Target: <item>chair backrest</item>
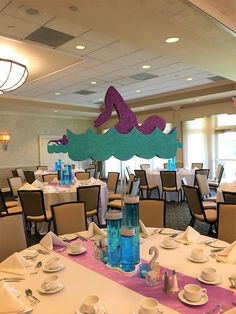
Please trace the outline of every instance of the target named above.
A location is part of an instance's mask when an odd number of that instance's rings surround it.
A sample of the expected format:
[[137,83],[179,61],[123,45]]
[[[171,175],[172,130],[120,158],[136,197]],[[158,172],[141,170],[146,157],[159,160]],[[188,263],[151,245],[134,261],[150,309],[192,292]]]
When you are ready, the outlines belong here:
[[107,187],[109,192],[116,193],[118,183],[119,175],[120,175],[119,172],[108,172]]
[[132,173],[131,168],[130,166],[126,166],[126,170],[128,175],[129,178]]
[[17,177],[18,176],[16,171],[17,170],[13,169],[11,170],[12,174],[13,177]]
[[198,187],[194,186],[184,185],[182,185],[186,198],[189,209],[191,214],[204,215],[204,219],[205,217],[205,215],[202,203],[201,195]]
[[92,163],[91,162],[88,166],[89,169],[96,169],[96,164]]
[[34,172],[32,171],[24,171],[25,178],[26,182],[29,182],[27,183],[32,184],[35,180]]
[[221,202],[217,204],[217,217],[218,221],[217,222],[218,230],[217,234],[219,239],[230,243],[236,240],[236,206],[235,204],[227,203],[221,203]]
[[137,169],[135,170],[134,170],[136,178],[140,179],[140,186],[148,186],[147,175],[146,177],[146,172],[145,170],[141,170]]
[[141,170],[145,170],[150,169],[150,164],[140,164],[140,166]]
[[234,192],[222,191],[223,197],[225,203],[231,203],[236,204],[236,192]]
[[203,167],[203,163],[192,163],[191,165],[191,169],[196,169],[194,168],[202,169]]
[[215,179],[216,180],[219,185],[221,181],[223,175],[224,169],[223,165],[220,165],[220,163],[217,167]]
[[5,203],[5,202],[2,190],[0,188],[0,216],[3,212],[4,214],[8,213],[6,204]]
[[74,202],[70,202],[52,205],[51,206],[52,215],[55,232],[58,235],[62,235],[64,234],[78,232],[87,230],[87,224],[85,208],[85,203],[76,201]]
[[140,180],[139,178],[136,178],[132,183],[131,187],[130,192],[129,194],[135,196],[137,196],[139,194]]
[[20,168],[16,168],[15,171],[16,169],[17,176],[21,177],[24,182],[25,178],[23,170]]
[[135,179],[135,175],[133,174],[131,174],[129,178],[126,190],[126,194],[130,194],[131,193],[132,185],[132,184]]
[[22,209],[26,217],[29,216],[37,216],[44,215],[44,219],[46,220],[45,206],[44,204],[43,191],[39,190],[19,190],[19,192],[18,192]]
[[208,180],[206,174],[202,173],[198,173],[196,176],[196,181],[200,191],[202,197],[207,196],[209,196],[210,192],[210,190]]
[[90,177],[90,172],[75,172],[75,177],[79,180],[88,180]]
[[95,172],[96,168],[88,168],[84,170],[86,171],[84,172],[87,172],[91,175],[89,176],[94,178],[95,176]]
[[44,171],[48,170],[48,166],[44,165],[38,165],[37,168],[37,170],[41,170]]
[[176,168],[183,168],[183,162],[179,161],[177,161],[176,164]]
[[207,179],[208,179],[210,171],[210,169],[197,169],[195,170],[194,185],[197,185],[197,179],[196,178],[197,174],[202,174],[206,175]]
[[23,185],[21,177],[12,177],[7,179],[8,181],[8,182],[12,195],[13,198],[16,199],[18,198],[18,192],[19,188]]
[[145,226],[150,227],[164,227],[165,225],[165,200],[161,199],[141,199],[139,202],[139,217],[145,225]]
[[160,176],[163,189],[164,187],[167,188],[171,188],[176,187],[177,190],[176,172],[177,171],[160,171]]
[[56,177],[58,180],[58,173],[49,173],[51,174],[46,174],[42,175],[43,182],[52,182]]
[[164,169],[168,169],[168,163],[164,163],[163,166]]
[[85,210],[88,211],[96,209],[99,210],[100,189],[102,187],[99,185],[94,185],[90,186],[87,186],[77,187],[77,200],[85,203]]
[[26,234],[25,227],[24,218],[22,213],[13,213],[15,214],[1,215],[0,216],[0,262],[1,262],[5,259],[11,255],[16,252],[18,252],[26,248],[27,247],[26,238]]

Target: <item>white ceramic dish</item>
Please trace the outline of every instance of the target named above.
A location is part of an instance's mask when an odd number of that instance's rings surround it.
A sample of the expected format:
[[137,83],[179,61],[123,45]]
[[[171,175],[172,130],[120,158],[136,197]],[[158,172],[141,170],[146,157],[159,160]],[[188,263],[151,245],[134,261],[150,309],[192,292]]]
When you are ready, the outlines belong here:
[[58,292],[62,290],[64,287],[63,283],[60,283],[56,289],[48,290],[44,289],[42,286],[37,290],[41,293],[46,294],[53,294]]
[[207,281],[201,277],[201,274],[200,274],[196,277],[200,282],[212,285],[216,285],[221,283],[222,281],[222,277],[219,275],[217,275],[217,279],[214,281]]
[[184,291],[183,289],[179,292],[178,296],[180,300],[184,303],[189,305],[198,306],[206,304],[208,301],[208,297],[207,295],[203,296],[202,296],[200,300],[195,302],[190,301],[184,297]]
[[177,248],[177,243],[173,246],[167,246],[162,243],[160,243],[160,245],[162,248],[169,249],[173,249]]
[[84,246],[80,251],[76,252],[72,252],[69,246],[66,251],[68,253],[66,254],[73,255],[79,255],[85,252],[86,252],[86,248]]
[[164,235],[170,235],[174,233],[174,230],[170,228],[164,228],[158,232],[161,234]]
[[65,268],[65,267],[62,263],[58,268],[54,269],[51,269],[45,266],[42,267],[42,270],[45,272],[51,273],[59,271]]
[[[99,307],[98,311],[95,312],[95,314],[106,314],[106,312],[105,308],[103,304],[102,303]],[[87,314],[81,309],[82,307],[81,305],[80,308],[75,311],[75,314]]]
[[59,238],[65,241],[70,241],[74,240],[78,238],[78,235],[75,233],[71,233],[73,234],[66,234],[59,236]]
[[38,251],[37,251],[33,249],[26,249],[22,251],[21,250],[20,255],[27,259],[32,259],[36,258],[39,254]]
[[190,256],[186,257],[191,261],[197,263],[204,263],[208,261],[209,259],[208,255],[207,257],[206,255],[205,258],[201,259],[194,259]]
[[228,247],[229,245],[230,244],[224,241],[218,240],[216,240],[209,244],[210,247],[217,248],[223,248],[221,249]]

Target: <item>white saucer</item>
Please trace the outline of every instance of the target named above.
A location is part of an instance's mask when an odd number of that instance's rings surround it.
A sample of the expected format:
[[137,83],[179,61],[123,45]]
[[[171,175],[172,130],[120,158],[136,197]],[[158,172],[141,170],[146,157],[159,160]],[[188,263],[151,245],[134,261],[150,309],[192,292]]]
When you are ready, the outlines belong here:
[[26,249],[22,251],[21,250],[20,255],[27,259],[32,259],[36,258],[39,254],[38,251],[37,251],[33,249]]
[[206,255],[204,259],[194,259],[190,256],[186,257],[191,261],[197,263],[204,263],[208,261],[209,259],[208,255],[207,257]]
[[66,251],[69,255],[79,255],[85,252],[86,250],[86,249],[84,246],[80,251],[76,252],[71,252],[71,250],[69,246]]
[[62,290],[64,287],[63,283],[60,283],[56,289],[50,290],[45,290],[42,286],[39,288],[38,289],[39,292],[45,294],[53,294],[58,292]]
[[75,233],[71,233],[73,234],[66,234],[59,236],[59,238],[65,241],[70,241],[74,240],[78,238],[78,235]]
[[217,279],[214,281],[207,281],[201,277],[201,274],[200,274],[196,277],[200,282],[212,285],[216,285],[221,283],[222,281],[222,279],[221,275],[217,275]]
[[177,243],[173,246],[167,246],[162,243],[160,243],[160,245],[162,248],[169,249],[175,249],[177,247]]
[[45,272],[51,273],[59,271],[63,269],[64,269],[65,266],[62,264],[57,268],[55,269],[51,269],[45,266],[42,267],[42,270]]
[[210,247],[217,248],[223,248],[221,249],[228,247],[229,245],[230,244],[226,242],[221,240],[216,240],[209,244]]
[[[133,311],[132,314],[142,314],[141,311],[141,310],[139,307]],[[157,309],[157,310],[156,314],[163,314],[164,313],[162,309],[161,308]]]
[[160,234],[165,235],[170,235],[174,233],[174,230],[170,228],[164,228],[160,231],[159,232]]
[[[95,314],[106,314],[106,310],[103,304],[102,303],[99,307],[98,312],[97,310]],[[80,308],[82,308],[82,304],[79,309],[76,309],[75,314],[87,314]]]
[[190,301],[184,297],[184,291],[183,289],[179,292],[178,296],[179,298],[183,303],[195,306],[203,305],[207,303],[208,301],[208,296],[206,295],[202,297],[201,298],[199,301],[195,301],[195,302]]

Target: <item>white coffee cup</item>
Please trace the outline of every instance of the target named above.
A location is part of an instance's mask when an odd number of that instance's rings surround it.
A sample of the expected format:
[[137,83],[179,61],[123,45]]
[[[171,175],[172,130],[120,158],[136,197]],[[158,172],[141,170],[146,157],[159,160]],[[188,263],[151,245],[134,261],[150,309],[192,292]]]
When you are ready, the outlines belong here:
[[53,290],[57,288],[61,282],[61,281],[58,275],[49,275],[51,276],[47,276],[44,281],[42,287],[46,290],[51,291],[49,290]]
[[54,257],[50,259],[46,262],[46,268],[50,269],[54,270],[52,269],[58,269],[61,265],[62,267],[62,265],[61,261],[59,257]]
[[201,277],[205,280],[211,282],[212,282],[216,281],[217,277],[217,272],[215,268],[209,267],[207,267],[203,269],[201,273]]
[[82,244],[79,242],[75,242],[71,244],[70,247],[71,252],[74,253],[80,252],[82,249]]
[[96,314],[98,312],[100,300],[98,296],[94,295],[89,295],[91,296],[88,296],[83,300],[81,308],[84,313],[89,314]]
[[197,260],[202,260],[206,257],[205,252],[203,249],[199,248],[196,248],[192,250],[191,253],[191,258]]
[[165,239],[164,237],[162,244],[163,242],[163,245],[168,247],[172,247],[176,245],[175,239],[174,239],[170,237],[166,237]]
[[200,286],[193,284],[188,284],[184,286],[184,297],[188,300],[192,302],[196,302],[200,300],[201,298],[202,297],[207,295],[207,291],[206,289],[202,289]]
[[157,300],[153,298],[146,298],[144,299],[143,299],[140,305],[140,310],[141,314],[157,314],[158,312],[158,304],[159,304]]

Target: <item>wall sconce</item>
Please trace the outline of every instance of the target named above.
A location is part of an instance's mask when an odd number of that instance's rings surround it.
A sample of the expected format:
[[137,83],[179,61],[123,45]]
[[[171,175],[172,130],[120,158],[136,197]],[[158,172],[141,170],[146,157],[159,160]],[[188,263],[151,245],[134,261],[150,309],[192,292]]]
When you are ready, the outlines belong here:
[[4,151],[6,151],[8,146],[8,144],[11,138],[10,134],[4,133],[0,133],[0,142],[2,145]]

